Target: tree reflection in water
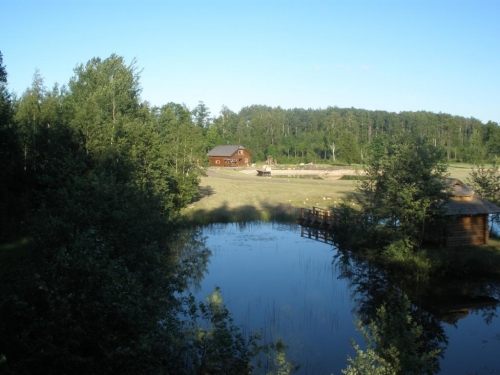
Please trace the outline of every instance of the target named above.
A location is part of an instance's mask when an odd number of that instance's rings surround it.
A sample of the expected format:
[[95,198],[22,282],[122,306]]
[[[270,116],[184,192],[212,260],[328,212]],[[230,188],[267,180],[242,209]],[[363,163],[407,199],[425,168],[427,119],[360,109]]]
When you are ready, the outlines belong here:
[[207,248],[204,238],[199,230],[188,229],[179,232],[178,236],[172,247],[172,253],[175,257],[174,262],[178,265],[176,277],[179,278],[179,285],[183,286],[184,290],[190,288],[195,293],[199,291],[201,282],[208,271],[208,267],[209,259],[212,254],[211,250]]
[[368,261],[356,258],[355,254],[346,250],[339,250],[335,258],[341,271],[341,277],[348,279],[355,305],[355,312],[359,319],[360,323],[370,331],[369,339],[373,339],[373,332],[375,328],[378,336],[372,344],[378,355],[391,364],[398,373],[424,373],[431,374],[438,373],[440,369],[438,357],[442,357],[447,344],[447,338],[439,319],[427,311],[410,302],[405,293],[386,277],[386,273],[370,265]]
[[[443,358],[448,345],[448,338],[446,333],[449,328],[448,324],[457,328],[457,321],[473,313],[481,316],[487,326],[497,317],[498,300],[500,296],[500,287],[498,283],[485,281],[471,282],[453,279],[434,279],[427,281],[402,279],[376,267],[367,260],[349,249],[344,249],[335,244],[332,234],[312,228],[302,228],[301,235],[323,242],[333,243],[338,251],[332,262],[338,265],[341,277],[348,281],[355,306],[354,311],[361,325],[360,330],[370,340],[376,352],[384,359],[400,368],[399,373],[437,373],[441,372],[439,360]],[[420,359],[425,359],[425,353],[432,354],[424,364],[415,354],[420,354]],[[400,357],[396,358],[388,348],[392,345]],[[422,333],[412,332],[413,324],[417,324]],[[374,340],[373,329],[380,340]],[[400,324],[406,316],[408,324]],[[380,315],[381,307],[385,313]]]
[[[296,233],[297,227],[275,228],[270,224],[248,224],[249,228],[242,224],[230,224],[226,226],[203,227],[201,232],[188,236],[188,244],[177,258],[183,266],[179,274],[192,289],[201,287],[199,295],[203,298],[214,285],[220,285],[230,298],[228,308],[235,316],[235,320],[251,330],[264,322],[269,332],[276,327],[269,322],[265,303],[268,299],[281,318],[279,327],[294,333],[308,349],[319,342],[324,350],[330,350],[328,357],[299,357],[298,362],[305,365],[303,373],[308,373],[307,365],[325,364],[337,374],[347,365],[338,363],[334,356],[346,358],[348,352],[342,344],[358,334],[345,328],[348,324],[337,325],[329,341],[319,339],[325,327],[317,314],[303,325],[302,311],[320,311],[326,303],[331,310],[336,322],[351,322],[349,310],[353,309],[357,318],[367,330],[376,328],[380,339],[374,342],[379,352],[402,373],[457,373],[456,369],[471,372],[480,372],[488,365],[495,366],[493,357],[489,353],[498,347],[492,334],[479,332],[485,328],[485,323],[493,322],[493,331],[498,325],[495,302],[499,295],[499,289],[492,284],[477,285],[439,282],[432,285],[395,279],[394,275],[381,271],[349,250],[335,248],[332,271],[324,272],[322,266],[313,272],[310,264],[311,248],[302,241],[294,241],[290,236]],[[345,303],[349,317],[342,315],[343,296],[340,300],[337,294],[350,293],[353,301]],[[459,318],[468,311],[474,311],[476,315],[460,321],[460,329],[452,328]],[[334,276],[336,281],[318,284],[317,276],[324,273],[327,278]],[[321,296],[319,306],[312,300],[304,298],[314,295]],[[491,341],[485,347],[476,343],[483,338]],[[207,236],[213,253],[206,247],[203,236]],[[318,265],[328,262],[327,257],[318,257]],[[430,359],[428,355],[440,351],[436,359]],[[331,243],[329,239],[318,236],[318,241]],[[300,294],[288,285],[301,287]],[[362,337],[355,340],[362,345]],[[308,330],[299,333],[296,328]],[[476,322],[482,314],[481,324]],[[472,338],[471,329],[477,333]],[[296,350],[295,343],[289,347]],[[282,272],[276,277],[279,267]],[[255,278],[257,268],[259,277]],[[299,282],[301,276],[307,277]],[[258,292],[254,297],[252,291]]]

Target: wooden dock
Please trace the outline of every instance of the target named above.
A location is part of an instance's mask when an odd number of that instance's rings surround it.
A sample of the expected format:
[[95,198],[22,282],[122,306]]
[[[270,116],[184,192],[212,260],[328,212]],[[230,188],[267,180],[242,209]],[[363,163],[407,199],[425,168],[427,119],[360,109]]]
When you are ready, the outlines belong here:
[[339,222],[341,215],[340,211],[336,210],[325,210],[317,207],[313,207],[312,209],[301,208],[300,215],[298,219],[298,223],[302,226],[307,227],[311,227],[328,230],[332,230],[335,224]]

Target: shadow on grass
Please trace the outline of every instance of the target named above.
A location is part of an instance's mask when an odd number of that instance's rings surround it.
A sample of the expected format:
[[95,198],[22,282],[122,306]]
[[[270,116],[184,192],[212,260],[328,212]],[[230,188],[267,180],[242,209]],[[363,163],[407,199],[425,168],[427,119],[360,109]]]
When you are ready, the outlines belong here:
[[184,218],[185,223],[190,226],[203,225],[215,223],[220,223],[239,222],[260,220],[265,221],[287,222],[291,223],[297,220],[300,209],[280,204],[273,204],[269,202],[264,202],[258,207],[250,205],[246,205],[234,208],[230,208],[226,201],[222,206],[211,210],[200,209],[196,210],[192,210],[185,213]]
[[214,194],[214,190],[212,187],[208,186],[200,186],[197,194],[193,200],[193,202],[197,202],[199,201],[203,198],[208,197]]

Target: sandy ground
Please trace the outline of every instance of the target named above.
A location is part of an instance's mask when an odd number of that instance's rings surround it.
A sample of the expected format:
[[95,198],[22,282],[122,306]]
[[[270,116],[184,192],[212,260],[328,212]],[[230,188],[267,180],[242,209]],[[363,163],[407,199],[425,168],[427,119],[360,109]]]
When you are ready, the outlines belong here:
[[[271,169],[271,176],[316,176],[320,177],[324,179],[338,179],[345,175],[352,175],[356,174],[356,170],[345,168],[347,169],[324,170],[310,170],[287,168],[289,169]],[[246,169],[238,172],[250,175],[257,175],[257,169]]]

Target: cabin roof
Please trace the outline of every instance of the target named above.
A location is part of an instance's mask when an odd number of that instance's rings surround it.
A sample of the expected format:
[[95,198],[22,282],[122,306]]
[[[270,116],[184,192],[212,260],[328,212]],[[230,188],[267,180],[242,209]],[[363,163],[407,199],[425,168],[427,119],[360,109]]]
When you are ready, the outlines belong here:
[[476,215],[500,213],[500,207],[497,206],[481,198],[474,196],[474,191],[460,180],[455,178],[447,178],[445,181],[446,186],[450,189],[450,196],[448,200],[444,205],[446,211],[445,216],[465,215]]
[[470,197],[474,196],[474,192],[468,185],[464,184],[461,180],[454,178],[446,178],[445,180],[445,184],[450,190],[450,194],[455,197]]
[[468,199],[458,199],[450,198],[444,205],[446,211],[445,216],[466,215],[472,215],[491,214],[500,213],[500,207],[493,204],[478,197],[473,197]]
[[[245,150],[245,147],[244,147],[240,145],[219,145],[207,153],[208,156],[217,156],[228,157],[234,155],[237,151],[242,149]],[[251,153],[247,150],[247,152]]]

